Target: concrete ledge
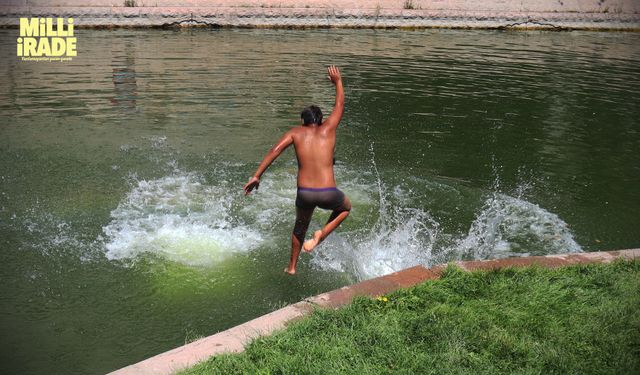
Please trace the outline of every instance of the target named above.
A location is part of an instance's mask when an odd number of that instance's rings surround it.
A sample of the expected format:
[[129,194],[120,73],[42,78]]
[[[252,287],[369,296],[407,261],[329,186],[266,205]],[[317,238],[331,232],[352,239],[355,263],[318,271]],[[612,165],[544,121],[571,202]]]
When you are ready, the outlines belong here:
[[169,374],[196,364],[207,359],[213,355],[225,353],[240,352],[244,350],[244,346],[256,337],[268,335],[277,330],[284,329],[288,323],[312,312],[314,306],[303,301],[275,311],[217,334],[201,339],[164,353],[155,356],[130,366],[118,370],[111,373],[120,375],[131,374],[153,375],[158,374]]
[[439,275],[421,266],[417,266],[384,276],[368,280],[349,286],[308,298],[304,300],[322,308],[337,308],[346,304],[350,303],[353,298],[357,296],[377,296],[389,293],[393,291],[415,285],[427,280],[437,279]]
[[[289,323],[309,314],[316,308],[329,308],[334,309],[350,303],[355,296],[376,297],[399,289],[413,286],[425,281],[438,279],[446,265],[439,265],[428,269],[421,266],[417,266],[311,297],[227,330],[161,354],[111,373],[115,375],[144,374],[169,374],[194,365],[214,355],[232,352],[242,352],[245,345],[258,336],[264,336],[286,327]],[[618,258],[629,259],[640,259],[640,248],[617,251],[563,254],[479,261],[459,261],[453,263],[466,271],[529,266],[535,265],[552,268],[576,264],[609,263]]]
[[390,4],[386,7],[365,6],[360,2],[343,2],[339,4],[319,1],[309,8],[293,2],[290,7],[256,5],[234,6],[227,2],[183,3],[180,7],[173,4],[166,6],[73,6],[73,1],[59,3],[43,1],[34,6],[33,1],[24,4],[17,2],[0,5],[0,27],[18,27],[20,17],[74,17],[76,28],[109,27],[254,27],[297,28],[332,27],[359,28],[483,28],[496,29],[509,28],[532,29],[587,29],[610,30],[640,30],[640,13],[630,5],[615,12],[598,8],[547,6],[523,8],[520,2],[492,2],[482,6],[453,1],[443,2],[426,2],[424,8],[404,9],[401,4]]

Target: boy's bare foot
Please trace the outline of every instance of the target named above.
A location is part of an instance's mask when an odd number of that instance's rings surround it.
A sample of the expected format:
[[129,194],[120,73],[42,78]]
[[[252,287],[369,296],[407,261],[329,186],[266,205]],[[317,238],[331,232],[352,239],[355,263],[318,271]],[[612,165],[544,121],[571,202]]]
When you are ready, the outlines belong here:
[[308,240],[304,242],[303,247],[303,251],[307,252],[311,252],[319,243],[322,235],[322,230],[318,230],[314,232],[313,237],[313,238]]
[[287,267],[285,267],[284,270],[284,272],[290,275],[295,275],[296,271],[295,269],[293,270],[291,270]]

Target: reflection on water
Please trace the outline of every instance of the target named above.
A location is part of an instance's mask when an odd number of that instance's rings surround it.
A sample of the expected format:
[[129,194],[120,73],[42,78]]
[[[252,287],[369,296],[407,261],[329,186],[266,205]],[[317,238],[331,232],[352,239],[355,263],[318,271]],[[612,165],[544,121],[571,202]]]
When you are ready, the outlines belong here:
[[124,48],[123,55],[117,55],[114,50],[112,65],[113,71],[114,97],[110,100],[114,106],[118,106],[124,109],[136,109],[137,85],[136,80],[134,48],[132,41],[126,41]]
[[[432,265],[456,259],[475,259],[637,247],[640,172],[639,131],[640,36],[631,33],[335,30],[78,30],[78,56],[68,63],[26,63],[6,56],[0,70],[0,178],[1,308],[4,352],[13,354],[0,365],[6,373],[103,373],[184,343],[185,336],[211,334],[313,294],[417,264]],[[266,173],[257,194],[244,198],[241,188],[265,153],[285,130],[298,123],[300,108],[315,103],[328,113],[333,103],[333,90],[323,71],[329,63],[339,65],[345,77],[346,113],[338,135],[336,179],[355,207],[348,220],[311,255],[303,254],[298,276],[285,279],[281,271],[288,260],[294,209],[296,160],[289,150]],[[15,30],[0,30],[1,51],[13,51]],[[309,231],[323,224],[329,213],[318,211]]]

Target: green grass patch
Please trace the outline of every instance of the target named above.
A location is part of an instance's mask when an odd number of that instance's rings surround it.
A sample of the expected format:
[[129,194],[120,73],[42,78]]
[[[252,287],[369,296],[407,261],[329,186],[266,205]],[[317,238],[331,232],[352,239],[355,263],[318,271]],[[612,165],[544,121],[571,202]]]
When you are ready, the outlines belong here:
[[450,265],[439,280],[431,281],[387,295],[387,299],[356,298],[351,304],[335,311],[317,310],[310,316],[292,324],[285,330],[268,337],[255,339],[242,354],[220,355],[187,370],[181,374],[325,374],[381,374],[386,373],[419,374],[640,374],[640,261],[619,261],[609,264],[580,265],[556,269],[529,267],[467,273]]

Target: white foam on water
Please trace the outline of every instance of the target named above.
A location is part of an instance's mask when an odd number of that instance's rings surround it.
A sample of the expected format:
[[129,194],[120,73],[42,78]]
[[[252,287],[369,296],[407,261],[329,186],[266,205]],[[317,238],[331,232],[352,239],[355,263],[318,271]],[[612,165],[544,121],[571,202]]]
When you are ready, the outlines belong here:
[[293,221],[295,218],[295,208],[294,204],[295,200],[296,176],[294,172],[283,170],[270,171],[269,175],[263,177],[257,191],[255,190],[248,196],[244,198],[246,203],[240,210],[245,217],[255,219],[254,225],[259,228],[262,232],[271,232],[274,228],[282,225],[293,226]]
[[[443,234],[439,224],[428,211],[412,205],[425,200],[418,196],[413,198],[409,190],[398,185],[389,190],[382,180],[377,169],[372,144],[371,149],[373,171],[377,180],[375,184],[365,188],[371,195],[371,199],[378,202],[378,219],[371,228],[349,233],[338,231],[331,235],[313,254],[311,264],[319,269],[351,272],[359,281],[387,274],[416,265],[432,266],[454,260],[467,259],[484,259],[572,252],[582,252],[581,248],[576,242],[567,224],[555,214],[520,197],[532,187],[524,182],[516,190],[519,198],[495,192],[490,193],[472,222],[467,233],[457,234]],[[492,190],[496,191],[500,187],[497,177]]]
[[[446,199],[455,201],[462,198],[457,188],[444,189],[437,182],[419,181],[423,186],[428,185],[427,192],[412,190],[402,183],[388,187],[383,181],[372,158],[373,170],[358,173],[336,165],[336,175],[340,187],[350,198],[354,207],[350,218],[320,246],[312,254],[311,265],[318,269],[348,272],[360,281],[420,264],[427,267],[457,259],[483,259],[582,251],[565,222],[556,215],[522,198],[493,192],[481,198],[480,206],[466,233],[443,233],[442,226],[424,206],[424,193],[445,194]],[[265,176],[257,193],[246,197],[241,195],[241,185],[221,179],[218,186],[204,184],[199,174],[182,172],[176,166],[172,174],[156,180],[137,180],[128,194],[111,214],[112,221],[104,227],[106,255],[109,259],[135,259],[143,254],[152,254],[190,266],[208,266],[216,264],[238,253],[246,252],[263,246],[268,239],[278,238],[278,248],[285,246],[289,250],[288,235],[295,217],[295,166],[282,166]],[[308,235],[324,223],[316,216],[310,227]],[[222,166],[224,176],[228,171],[226,166]]]
[[[425,210],[408,206],[400,200],[393,204],[382,203],[378,222],[369,230],[341,233],[340,229],[329,237],[314,253],[311,263],[317,268],[351,273],[359,280],[364,280],[398,271],[416,265],[431,266],[454,260],[467,259],[479,260],[519,256],[540,255],[583,251],[575,240],[567,224],[555,214],[525,200],[493,192],[474,218],[467,233],[455,235],[442,233],[440,224]],[[389,196],[396,200],[402,195],[394,193]]]
[[567,224],[556,215],[532,203],[525,200],[494,192],[484,203],[483,207],[471,225],[468,234],[456,242],[450,251],[457,253],[464,257],[470,257],[474,259],[485,259],[573,252],[582,252],[581,246],[575,241]]
[[334,233],[314,252],[311,264],[321,269],[349,272],[359,280],[363,280],[390,273],[419,264],[427,264],[432,256],[433,245],[439,231],[439,225],[425,212],[419,209],[411,208],[399,208],[393,210],[385,219],[368,232]]
[[231,212],[233,198],[223,186],[211,186],[202,183],[200,177],[193,173],[182,172],[151,181],[140,181],[111,214],[112,221],[104,227],[106,255],[110,259],[134,259],[144,253],[154,254],[173,261],[192,266],[211,266],[235,254],[250,251],[258,246],[264,238],[259,232],[245,225],[234,217]]
[[351,272],[359,281],[390,273],[419,264],[427,264],[432,257],[433,247],[439,232],[439,226],[429,213],[419,208],[409,207],[405,204],[409,196],[408,192],[400,186],[395,186],[387,195],[387,189],[381,178],[375,160],[372,142],[370,148],[375,185],[363,186],[364,191],[372,192],[371,200],[378,202],[378,218],[372,227],[353,233],[331,234],[313,255],[311,264],[321,269],[330,269]]

